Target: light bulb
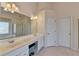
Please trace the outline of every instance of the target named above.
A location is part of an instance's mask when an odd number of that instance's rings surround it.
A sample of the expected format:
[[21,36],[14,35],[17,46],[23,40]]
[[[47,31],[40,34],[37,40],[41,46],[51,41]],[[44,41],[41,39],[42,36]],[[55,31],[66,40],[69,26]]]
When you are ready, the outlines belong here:
[[33,20],[33,16],[32,15],[31,20]]
[[11,13],[15,13],[13,12],[18,11],[18,7],[15,7],[17,6],[13,3],[14,4],[8,3],[7,3],[4,9],[6,11],[10,11]]
[[7,8],[4,8],[5,11],[7,11]]
[[11,8],[11,5],[9,4],[8,3],[6,7],[8,8]]
[[37,19],[39,17],[35,16],[34,18]]
[[14,13],[14,11],[11,11],[11,13]]
[[17,10],[18,10],[17,6],[16,9]]
[[33,16],[32,15],[31,20],[39,18],[37,16]]
[[12,4],[12,7],[15,8],[17,6],[14,4]]

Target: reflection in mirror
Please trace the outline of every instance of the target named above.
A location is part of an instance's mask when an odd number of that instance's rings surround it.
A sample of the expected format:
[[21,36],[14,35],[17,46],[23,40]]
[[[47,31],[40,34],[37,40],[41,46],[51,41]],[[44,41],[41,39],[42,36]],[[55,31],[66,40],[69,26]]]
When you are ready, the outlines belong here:
[[1,22],[0,20],[0,35],[5,34],[9,34],[9,23],[7,22]]
[[3,39],[15,37],[27,35],[31,34],[31,22],[30,17],[17,13],[18,12],[13,13],[7,12],[2,9],[4,8],[1,8],[0,21],[0,40]]
[[9,38],[7,37],[12,37],[12,36],[16,34],[14,33],[16,33],[14,24],[11,23],[11,20],[4,18],[0,18],[0,39]]

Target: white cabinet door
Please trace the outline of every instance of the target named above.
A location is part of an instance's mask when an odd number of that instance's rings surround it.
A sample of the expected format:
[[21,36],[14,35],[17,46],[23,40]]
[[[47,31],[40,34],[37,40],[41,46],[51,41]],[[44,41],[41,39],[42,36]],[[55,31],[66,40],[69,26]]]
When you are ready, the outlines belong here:
[[6,54],[6,56],[19,56],[19,55],[21,51],[20,49],[15,49],[17,50],[14,50]]
[[71,17],[63,17],[65,18],[61,18],[59,21],[59,45],[62,46],[66,47],[70,47],[71,43]]
[[47,33],[45,39],[45,47],[52,46],[56,46],[56,40],[57,42],[56,37],[56,22],[54,18],[52,17],[48,17],[46,20],[46,29]]
[[44,44],[43,37],[42,37],[38,39],[38,51],[40,51],[44,46]]
[[29,54],[29,50],[27,45],[22,47],[21,47],[10,52],[5,55],[8,56],[24,56],[24,55],[28,56]]
[[29,56],[29,49],[27,44],[26,46],[22,47],[21,52],[19,56]]

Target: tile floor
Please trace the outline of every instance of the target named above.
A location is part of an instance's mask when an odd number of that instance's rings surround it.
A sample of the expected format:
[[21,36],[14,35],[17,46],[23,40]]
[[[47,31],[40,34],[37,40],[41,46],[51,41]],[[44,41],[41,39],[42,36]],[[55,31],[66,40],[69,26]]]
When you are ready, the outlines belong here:
[[40,51],[39,52],[37,55],[38,56],[79,56],[79,51],[76,51],[68,48],[62,47],[47,47],[49,48],[44,48]]

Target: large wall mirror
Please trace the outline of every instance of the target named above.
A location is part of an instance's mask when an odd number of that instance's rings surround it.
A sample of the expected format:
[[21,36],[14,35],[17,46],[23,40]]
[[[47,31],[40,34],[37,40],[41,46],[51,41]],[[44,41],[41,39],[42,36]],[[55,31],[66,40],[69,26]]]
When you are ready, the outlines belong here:
[[2,7],[0,9],[0,40],[8,38],[16,37],[21,36],[33,34],[31,32],[31,22],[30,17],[17,13],[18,12],[13,13],[5,11],[4,11]]

